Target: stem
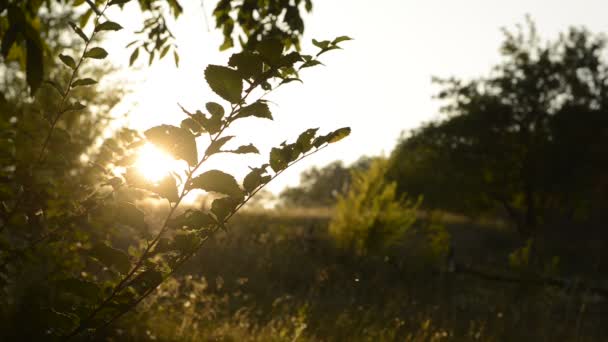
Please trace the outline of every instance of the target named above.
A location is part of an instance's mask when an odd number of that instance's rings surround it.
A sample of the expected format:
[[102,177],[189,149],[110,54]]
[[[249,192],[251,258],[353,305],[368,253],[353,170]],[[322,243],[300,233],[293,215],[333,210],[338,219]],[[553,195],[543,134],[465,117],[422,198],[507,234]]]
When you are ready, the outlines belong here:
[[[86,53],[89,45],[96,35],[97,31],[94,29],[90,36],[86,42],[82,53],[77,64],[72,73],[70,77],[69,81],[63,94],[61,100],[57,114],[51,123],[51,127],[42,147],[36,164],[39,164],[43,162],[44,153],[47,148],[55,128],[62,115],[66,112],[66,108],[64,108],[68,97],[71,91],[72,85],[78,73],[79,69],[85,58]],[[108,6],[109,0],[101,11],[95,18],[95,23],[99,22],[99,18],[103,16]]]

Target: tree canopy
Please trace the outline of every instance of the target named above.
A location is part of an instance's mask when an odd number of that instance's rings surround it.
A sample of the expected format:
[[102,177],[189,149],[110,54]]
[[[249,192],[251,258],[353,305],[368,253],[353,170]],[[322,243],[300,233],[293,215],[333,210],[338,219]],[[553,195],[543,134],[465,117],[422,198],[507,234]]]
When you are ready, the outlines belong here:
[[501,49],[503,60],[487,77],[466,81],[456,79],[436,80],[442,89],[437,97],[444,102],[443,112],[447,115],[443,120],[432,122],[413,132],[399,143],[392,156],[391,177],[399,182],[399,191],[424,195],[426,205],[469,213],[503,209],[524,237],[533,237],[541,227],[597,219],[605,211],[608,129],[608,98],[606,90],[608,83],[608,66],[604,58],[606,42],[604,37],[592,34],[584,29],[572,28],[553,42],[542,42],[531,22],[526,31],[521,28],[515,33],[507,31]]

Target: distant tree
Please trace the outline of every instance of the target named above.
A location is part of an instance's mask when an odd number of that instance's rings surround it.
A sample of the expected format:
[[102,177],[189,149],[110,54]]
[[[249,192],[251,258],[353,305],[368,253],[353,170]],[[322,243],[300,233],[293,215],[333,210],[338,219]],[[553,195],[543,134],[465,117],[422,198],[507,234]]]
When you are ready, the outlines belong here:
[[352,172],[357,171],[361,171],[367,169],[374,158],[364,157],[349,166],[344,166],[343,161],[335,161],[321,168],[313,167],[303,172],[300,177],[300,185],[293,187],[289,187],[282,191],[280,195],[281,205],[292,207],[307,207],[334,206],[339,195],[345,194],[348,190],[352,177]]
[[504,60],[494,68],[488,77],[467,81],[454,79],[437,81],[443,88],[438,97],[448,103],[442,109],[448,115],[444,120],[427,124],[401,141],[393,153],[390,178],[398,181],[400,191],[425,195],[425,204],[472,213],[501,207],[512,220],[523,237],[535,237],[540,226],[588,221],[605,213],[608,190],[608,160],[606,156],[608,148],[608,67],[604,58],[606,41],[603,36],[594,35],[583,29],[572,28],[556,41],[544,44],[540,40],[533,24],[529,21],[527,34],[520,27],[517,33],[506,31],[501,50]]

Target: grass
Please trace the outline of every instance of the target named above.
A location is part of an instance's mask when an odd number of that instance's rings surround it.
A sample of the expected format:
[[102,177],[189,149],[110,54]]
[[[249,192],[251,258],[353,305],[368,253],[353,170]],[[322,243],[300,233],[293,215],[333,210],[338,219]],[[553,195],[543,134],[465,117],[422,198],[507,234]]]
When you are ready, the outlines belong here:
[[[329,209],[247,212],[236,217],[227,234],[218,235],[188,264],[182,275],[166,284],[134,314],[126,317],[108,337],[115,340],[206,341],[549,341],[596,341],[608,339],[608,328],[601,323],[606,307],[606,302],[593,296],[573,294],[567,290],[488,281],[465,275],[445,272],[424,231],[424,215],[420,215],[422,223],[398,244],[383,254],[363,257],[338,249],[327,232]],[[518,245],[517,237],[499,224],[486,224],[444,215],[443,222],[452,237],[456,257],[460,262],[497,269],[506,267],[509,253]]]

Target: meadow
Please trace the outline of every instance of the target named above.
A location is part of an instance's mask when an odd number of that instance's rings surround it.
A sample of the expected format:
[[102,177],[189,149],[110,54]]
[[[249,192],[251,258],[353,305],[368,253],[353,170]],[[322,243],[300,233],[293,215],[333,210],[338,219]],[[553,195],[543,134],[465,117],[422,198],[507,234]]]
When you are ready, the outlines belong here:
[[[606,339],[608,331],[601,321],[606,305],[604,298],[576,285],[584,280],[602,281],[597,268],[588,270],[588,274],[568,274],[573,283],[569,288],[523,281],[514,282],[451,271],[445,264],[445,254],[433,243],[449,235],[457,265],[473,265],[478,269],[502,270],[518,279],[528,280],[526,271],[509,267],[509,255],[518,245],[516,234],[503,224],[450,215],[420,213],[417,222],[399,242],[382,255],[362,257],[337,247],[327,230],[331,209],[247,211],[237,216],[226,232],[211,240],[185,268],[183,274],[161,286],[149,300],[107,335],[117,340],[203,341],[443,341],[596,341]],[[553,277],[568,275],[567,266],[554,265]],[[552,252],[567,252],[563,246],[553,246]]]

